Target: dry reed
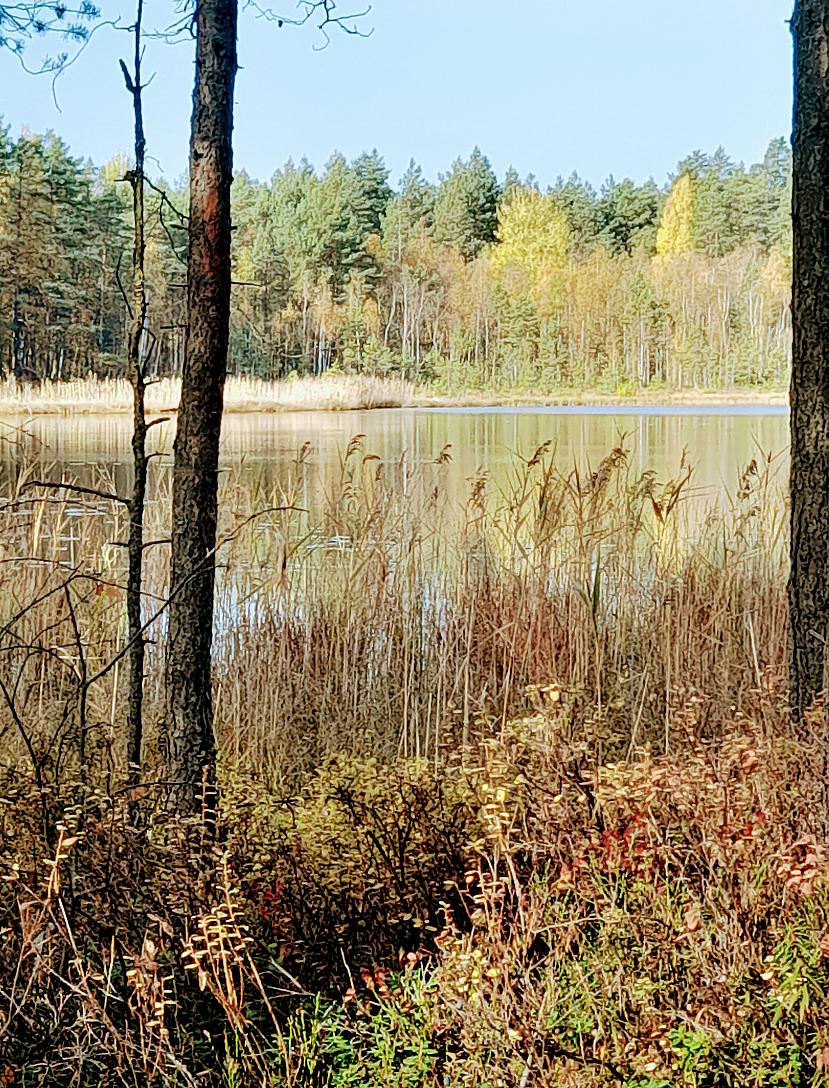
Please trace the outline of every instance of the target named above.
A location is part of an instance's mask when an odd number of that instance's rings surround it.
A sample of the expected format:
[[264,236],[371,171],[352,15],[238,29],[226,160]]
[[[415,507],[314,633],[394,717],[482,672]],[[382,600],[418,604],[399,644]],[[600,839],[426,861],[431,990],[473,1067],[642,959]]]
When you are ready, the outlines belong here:
[[[229,478],[223,492],[215,673],[217,714],[223,752],[235,767],[257,767],[274,786],[293,782],[345,744],[361,755],[412,755],[440,764],[443,751],[492,734],[527,707],[526,688],[552,682],[571,695],[576,725],[584,721],[614,757],[647,741],[670,752],[688,698],[701,700],[711,734],[735,711],[749,709],[762,691],[782,692],[786,658],[784,505],[769,461],[752,462],[731,501],[706,510],[691,492],[692,472],[680,464],[673,480],[658,482],[651,473],[634,476],[625,449],[613,450],[594,472],[560,472],[548,447],[516,466],[509,483],[496,494],[484,475],[470,481],[465,505],[448,502],[451,461],[446,452],[434,464],[380,463],[355,439],[344,453],[338,475],[324,479],[302,451],[273,492]],[[4,747],[22,736],[19,693],[25,692],[26,731],[52,753],[74,728],[76,749],[105,744],[113,769],[120,763],[121,664],[117,662],[93,684],[85,683],[123,650],[123,519],[118,504],[98,496],[28,487],[24,473],[0,513],[3,685],[18,701],[0,708]],[[153,616],[147,683],[151,717],[160,713],[169,481],[161,474],[148,513],[148,539],[159,542],[147,551],[146,615]],[[81,688],[87,705],[75,705]]]
[[[317,378],[299,378],[281,381],[267,381],[255,378],[230,376],[225,387],[225,409],[232,412],[261,412],[319,410],[349,410],[405,406],[413,402],[414,386],[398,379],[356,375],[332,374]],[[7,379],[0,384],[0,415],[13,416],[36,414],[75,414],[79,412],[128,412],[132,410],[131,388],[125,379],[99,379],[91,377],[63,382],[44,381],[32,383]],[[176,411],[180,397],[180,379],[162,378],[149,385],[147,392],[147,411],[168,413]]]

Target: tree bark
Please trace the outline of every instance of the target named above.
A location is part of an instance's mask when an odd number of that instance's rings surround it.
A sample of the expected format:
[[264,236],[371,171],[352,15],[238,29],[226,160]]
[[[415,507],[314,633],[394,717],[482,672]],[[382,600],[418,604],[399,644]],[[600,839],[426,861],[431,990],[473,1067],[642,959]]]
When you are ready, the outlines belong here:
[[791,706],[797,720],[827,687],[829,620],[829,0],[797,0],[793,20],[795,97],[793,147],[793,362],[791,392],[791,569],[789,589],[791,676]]
[[198,813],[213,790],[215,762],[211,668],[219,448],[229,333],[231,281],[231,210],[233,93],[236,69],[237,0],[198,0],[196,11],[196,69],[190,149],[190,204],[187,302],[188,309],[182,389],[174,452],[170,604],[166,675],[167,699],[167,757],[171,808],[182,815]]

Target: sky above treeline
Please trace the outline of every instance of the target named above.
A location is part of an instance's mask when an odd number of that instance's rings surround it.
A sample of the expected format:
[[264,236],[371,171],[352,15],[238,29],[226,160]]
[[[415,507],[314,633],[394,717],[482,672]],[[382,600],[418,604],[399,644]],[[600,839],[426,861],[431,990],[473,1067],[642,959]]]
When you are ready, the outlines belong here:
[[[724,147],[736,160],[757,161],[771,137],[789,133],[791,122],[791,40],[787,24],[793,0],[609,0],[521,0],[512,4],[487,0],[378,0],[360,23],[368,38],[333,33],[327,48],[313,27],[280,29],[250,7],[242,7],[236,101],[235,163],[262,180],[289,159],[307,158],[320,168],[336,148],[349,157],[377,146],[396,180],[413,156],[432,179],[479,144],[501,176],[511,164],[523,175],[532,172],[544,186],[575,170],[598,186],[609,175],[662,181],[690,150]],[[10,55],[0,55],[0,113],[13,132],[56,130],[77,154],[100,164],[131,145],[131,104],[116,62],[132,48],[127,33],[103,26],[53,89],[51,78],[27,76]],[[145,72],[156,74],[146,93],[146,124],[151,170],[172,180],[185,170],[193,71],[193,42],[189,38],[173,46],[153,39],[146,45]],[[161,29],[174,21],[176,8],[166,0],[147,0],[144,25]],[[132,7],[105,0],[103,16],[129,25]],[[294,0],[273,12],[295,17]]]

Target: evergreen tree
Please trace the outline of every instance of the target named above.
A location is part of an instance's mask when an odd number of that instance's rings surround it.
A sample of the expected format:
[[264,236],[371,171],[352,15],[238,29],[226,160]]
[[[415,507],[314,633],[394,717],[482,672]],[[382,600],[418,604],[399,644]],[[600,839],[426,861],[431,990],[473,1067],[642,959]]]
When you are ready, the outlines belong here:
[[743,194],[743,171],[734,164],[721,146],[706,161],[704,168],[695,178],[695,248],[713,257],[721,256],[731,251],[745,240],[740,203]]
[[775,248],[791,253],[792,148],[789,142],[781,137],[770,142],[762,163],[756,170],[759,181],[759,198],[755,208],[753,225],[756,236],[762,240],[763,248],[769,250]]
[[410,227],[423,223],[430,228],[433,224],[434,209],[436,196],[435,187],[424,178],[422,168],[412,159],[401,181],[400,198],[406,211],[407,219]]
[[467,163],[459,159],[454,164],[450,173],[441,180],[435,205],[435,237],[439,242],[455,247],[467,262],[477,256],[485,245],[490,244],[496,239],[500,188],[489,161],[476,146]]
[[515,167],[511,165],[507,170],[501,189],[501,201],[506,199],[516,190],[522,187],[521,179]]
[[421,167],[412,160],[400,182],[400,191],[387,203],[382,224],[383,247],[386,253],[398,261],[402,260],[403,253],[414,238],[422,232],[431,232],[434,224],[435,189],[424,177]]
[[[59,73],[69,60],[71,54],[77,55],[89,37],[92,24],[100,17],[100,11],[88,0],[81,0],[76,4],[67,4],[59,0],[48,2],[41,0],[14,0],[14,2],[0,4],[0,49],[7,50],[24,62],[29,71]],[[30,56],[34,42],[58,41],[65,49],[54,55],[45,52],[35,60]]]
[[[423,376],[447,353],[456,373],[517,381],[516,360],[548,365],[569,381],[592,381],[604,367],[633,381],[665,380],[716,385],[742,377],[779,380],[786,367],[791,238],[787,215],[792,161],[785,141],[775,141],[762,161],[745,170],[722,153],[692,155],[666,198],[653,183],[609,180],[599,196],[577,176],[558,180],[543,198],[533,178],[520,184],[512,170],[498,199],[498,234],[482,247],[474,223],[475,200],[459,200],[476,174],[492,198],[492,176],[463,164],[437,189],[412,162],[391,197],[385,166],[375,151],[349,162],[335,155],[320,177],[307,162],[289,163],[264,185],[239,172],[233,184],[233,290],[230,363],[237,372],[275,377],[293,369],[320,370],[333,363]],[[97,171],[77,161],[54,136],[12,138],[0,128],[0,361],[26,378],[123,373],[126,327],[122,290],[129,292],[128,233],[128,161],[118,157]],[[152,325],[160,331],[152,366],[156,373],[181,373],[184,322],[183,259],[186,252],[186,188],[162,183],[147,193],[146,278]],[[695,262],[649,262],[655,248],[661,255],[697,253]],[[454,241],[447,241],[447,210],[458,211]],[[700,190],[709,204],[700,212]]]
[[318,193],[320,180],[306,159],[297,165],[290,161],[272,179],[267,211],[273,250],[283,254],[293,281],[301,283],[321,269],[326,235],[318,219]]
[[617,183],[612,176],[604,185],[597,209],[598,236],[613,256],[623,253],[630,254],[639,247],[649,254],[655,250],[660,200],[659,190],[652,180],[641,186],[636,186],[629,178]]
[[593,248],[597,242],[599,230],[598,201],[597,194],[591,185],[574,173],[565,181],[560,176],[549,191],[566,216],[570,230],[571,246],[576,253],[584,254]]
[[362,154],[354,160],[351,166],[356,181],[356,200],[355,207],[358,223],[358,228],[363,238],[373,234],[380,234],[384,215],[393,194],[388,182],[389,172],[379,152],[375,149],[370,152]]
[[[17,377],[70,377],[66,369],[66,334],[80,301],[88,236],[84,215],[90,200],[78,175],[78,163],[68,157],[64,145],[49,133],[43,138],[23,134],[15,145],[6,186],[5,213],[2,231],[10,291],[11,367]],[[85,196],[87,207],[81,207]]]
[[361,188],[357,173],[340,153],[335,153],[327,164],[319,186],[312,191],[314,198],[310,205],[310,223],[322,246],[322,268],[335,298],[342,297],[343,290],[353,273],[364,270],[371,264],[364,243],[373,223],[373,212]]

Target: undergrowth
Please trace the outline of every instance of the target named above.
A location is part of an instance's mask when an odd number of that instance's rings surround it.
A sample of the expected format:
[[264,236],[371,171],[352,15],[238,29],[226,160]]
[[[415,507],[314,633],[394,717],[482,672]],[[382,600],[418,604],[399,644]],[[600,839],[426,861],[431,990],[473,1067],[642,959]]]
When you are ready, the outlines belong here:
[[31,791],[7,782],[3,789],[0,979],[5,1003],[0,1032],[6,1084],[311,1085],[626,1085],[631,1088],[823,1084],[829,1067],[829,856],[825,844],[823,756],[815,742],[768,730],[777,708],[762,722],[737,716],[726,735],[667,757],[641,750],[623,763],[596,763],[589,738],[572,737],[570,711],[556,687],[535,694],[539,708],[435,771],[424,762],[333,758],[295,797],[277,798],[238,775],[226,780],[219,842],[207,847],[198,828],[154,820],[137,834],[121,801],[90,792],[73,806],[70,789],[49,799],[55,836],[47,857]]

